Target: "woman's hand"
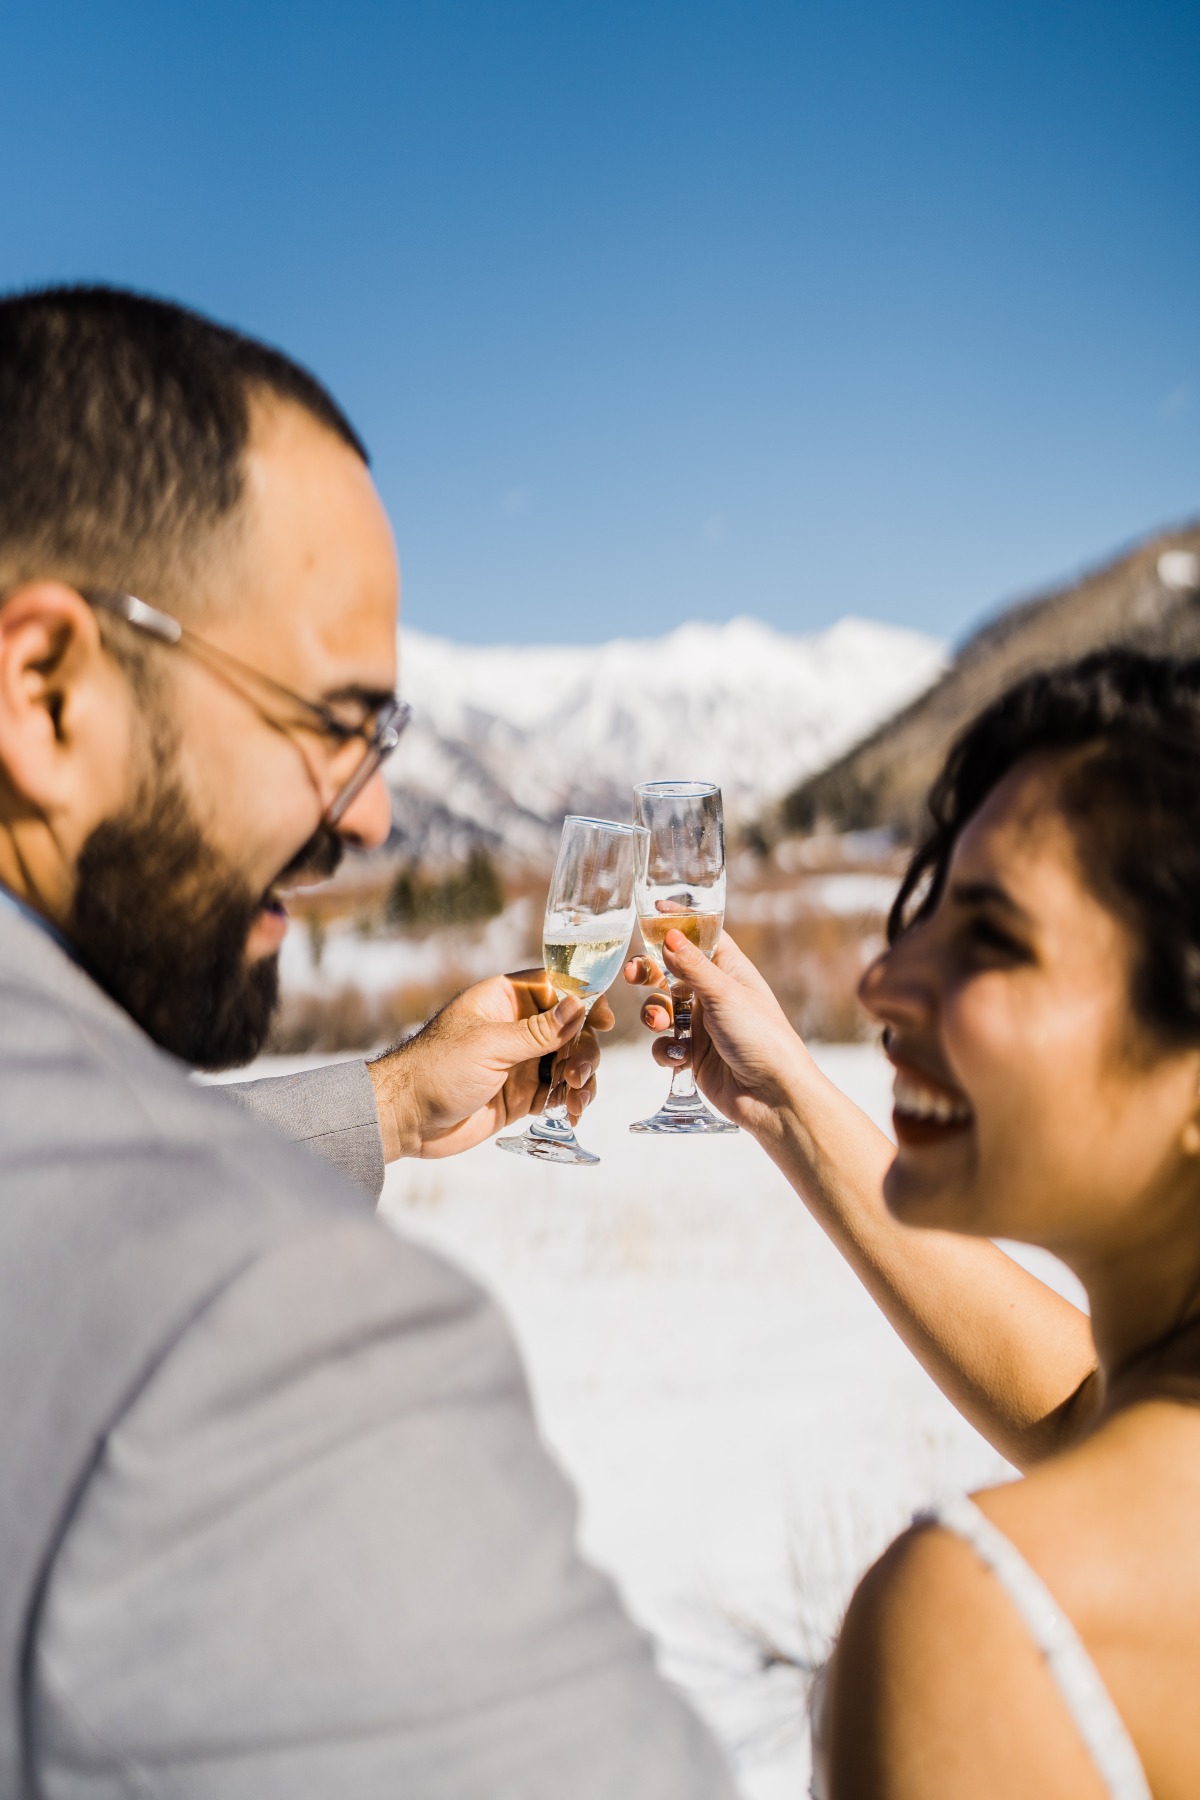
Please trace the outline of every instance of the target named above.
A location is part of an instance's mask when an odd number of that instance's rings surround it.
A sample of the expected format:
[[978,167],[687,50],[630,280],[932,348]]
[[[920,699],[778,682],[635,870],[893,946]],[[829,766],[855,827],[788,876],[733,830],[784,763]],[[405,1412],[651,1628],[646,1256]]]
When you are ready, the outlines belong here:
[[[772,1131],[779,1109],[786,1105],[798,1079],[813,1069],[808,1054],[762,976],[725,932],[711,962],[678,930],[666,936],[663,955],[670,972],[697,997],[692,1016],[692,1062],[697,1083],[707,1098],[724,1114],[756,1135]],[[642,1006],[643,1023],[662,1033],[672,1024],[672,1006],[667,982],[649,958],[638,958],[625,966],[625,980],[654,989]],[[653,1047],[654,1058],[666,1068],[676,1068],[687,1047],[661,1036]]]

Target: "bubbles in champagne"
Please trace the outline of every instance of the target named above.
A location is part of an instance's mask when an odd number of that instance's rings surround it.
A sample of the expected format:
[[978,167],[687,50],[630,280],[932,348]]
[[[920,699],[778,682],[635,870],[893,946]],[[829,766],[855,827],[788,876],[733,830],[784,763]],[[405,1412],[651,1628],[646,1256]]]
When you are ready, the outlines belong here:
[[590,1000],[605,992],[615,978],[624,960],[629,940],[628,929],[615,938],[609,926],[609,935],[592,937],[545,937],[543,941],[544,965],[556,992],[561,996],[575,995]]
[[663,970],[663,946],[666,935],[673,930],[678,930],[705,955],[711,958],[721,934],[724,912],[657,911],[641,914],[639,920],[640,930],[647,950],[659,968]]

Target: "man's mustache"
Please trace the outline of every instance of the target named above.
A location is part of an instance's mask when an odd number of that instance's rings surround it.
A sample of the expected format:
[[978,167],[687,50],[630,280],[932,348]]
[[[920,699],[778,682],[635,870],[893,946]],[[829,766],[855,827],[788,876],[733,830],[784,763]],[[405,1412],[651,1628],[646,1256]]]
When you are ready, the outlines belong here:
[[345,851],[344,841],[338,832],[322,824],[276,879],[275,886],[284,887],[303,878],[326,879],[334,874],[342,861]]

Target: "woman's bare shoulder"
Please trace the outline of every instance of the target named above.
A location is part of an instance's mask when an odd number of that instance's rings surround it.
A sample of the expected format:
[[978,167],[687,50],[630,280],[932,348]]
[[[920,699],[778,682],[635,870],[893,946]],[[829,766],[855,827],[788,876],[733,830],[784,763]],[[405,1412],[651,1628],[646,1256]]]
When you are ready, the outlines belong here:
[[[835,1800],[932,1800],[969,1792],[983,1800],[1104,1793],[1066,1707],[1010,1595],[972,1546],[947,1529],[925,1525],[906,1532],[867,1574],[850,1607],[832,1672],[827,1720]],[[977,1494],[977,1505],[1045,1584],[1085,1646],[1156,1783],[1163,1793],[1199,1791],[1192,1777],[1200,1768],[1200,1724],[1191,1699],[1200,1680],[1200,1649],[1193,1626],[1200,1599],[1200,1409],[1157,1400],[1132,1407],[1103,1421],[1081,1444],[1040,1466],[1028,1478]]]
[[968,1793],[982,1800],[1025,1800],[1032,1791],[1049,1800],[1102,1800],[1104,1790],[1035,1645],[1001,1586],[969,1546],[943,1528],[917,1525],[898,1539],[866,1575],[850,1605],[831,1673],[826,1729],[834,1800],[950,1800]]
[[1185,1596],[1189,1617],[1200,1600],[1200,1537],[1194,1527],[1200,1512],[1200,1408],[1159,1400],[1133,1406],[1101,1422],[1082,1442],[1041,1465],[1025,1479],[977,1494],[977,1504],[1039,1573],[1085,1640],[1101,1643],[1120,1637],[1135,1639],[1144,1621],[1158,1630],[1167,1624],[1173,1599]]

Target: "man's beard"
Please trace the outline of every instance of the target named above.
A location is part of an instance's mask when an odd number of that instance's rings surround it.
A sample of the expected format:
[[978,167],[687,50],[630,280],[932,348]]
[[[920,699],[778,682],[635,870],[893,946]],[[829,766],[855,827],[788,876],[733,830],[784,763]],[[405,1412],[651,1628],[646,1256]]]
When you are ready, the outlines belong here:
[[[279,995],[278,953],[251,962],[247,956],[248,935],[269,894],[253,890],[204,838],[166,754],[158,771],[123,812],[97,826],[87,838],[77,865],[77,888],[66,930],[71,944],[97,982],[161,1047],[198,1068],[213,1069],[240,1066],[257,1056],[265,1044]],[[337,834],[322,826],[276,879],[280,884],[303,873],[330,875],[341,860],[343,845]]]

